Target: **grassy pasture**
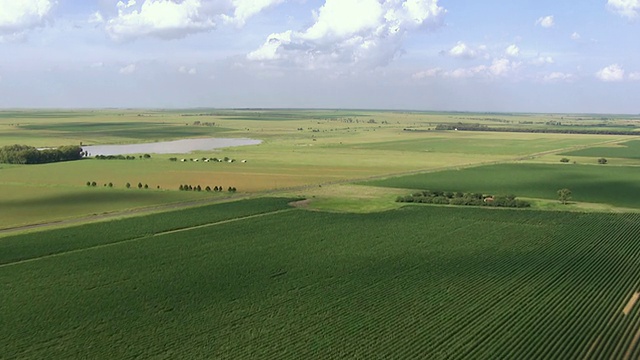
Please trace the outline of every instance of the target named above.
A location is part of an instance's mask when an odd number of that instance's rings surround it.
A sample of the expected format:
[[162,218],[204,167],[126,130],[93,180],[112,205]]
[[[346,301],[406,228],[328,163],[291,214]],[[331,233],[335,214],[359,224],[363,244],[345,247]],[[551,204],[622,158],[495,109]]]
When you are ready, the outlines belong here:
[[[0,306],[4,323],[0,343],[5,358],[93,358],[107,355],[113,358],[321,358],[476,358],[622,358],[625,353],[637,359],[640,348],[633,340],[640,317],[639,305],[627,306],[638,285],[636,270],[640,266],[639,215],[587,214],[430,207],[409,207],[398,210],[371,214],[335,214],[294,210],[157,236],[139,237],[107,246],[79,248],[53,256],[0,266]],[[91,237],[102,224],[95,224],[57,234],[61,242]],[[31,234],[29,251],[51,245],[50,232]],[[26,251],[19,238],[3,238],[4,253]],[[110,230],[131,229],[116,221]],[[114,232],[110,241],[124,235]],[[176,223],[175,213],[166,219]],[[222,213],[229,204],[218,206]],[[163,224],[160,216],[153,223]]]
[[503,164],[412,175],[368,182],[367,185],[397,188],[489,193],[506,195],[511,194],[521,197],[548,199],[557,199],[557,189],[568,188],[573,191],[573,200],[583,202],[600,203],[629,208],[640,208],[640,201],[635,195],[640,189],[640,173],[636,167],[597,165],[550,164]]

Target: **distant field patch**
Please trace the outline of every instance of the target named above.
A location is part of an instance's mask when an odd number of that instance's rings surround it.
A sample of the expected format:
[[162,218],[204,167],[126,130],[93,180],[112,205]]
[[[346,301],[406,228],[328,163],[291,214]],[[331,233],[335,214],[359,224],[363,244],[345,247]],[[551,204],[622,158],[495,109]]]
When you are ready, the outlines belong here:
[[635,140],[622,143],[614,147],[594,147],[573,151],[563,153],[559,155],[572,156],[596,157],[617,158],[640,159],[640,140]]
[[414,134],[419,139],[409,139],[380,142],[374,142],[357,146],[356,148],[392,151],[400,151],[446,153],[482,154],[491,155],[523,155],[580,145],[594,142],[594,138],[587,138],[552,135],[542,137],[538,135],[512,136],[501,134],[473,134],[453,132],[446,134],[435,132]]
[[172,139],[203,136],[229,131],[230,129],[218,127],[170,124],[164,123],[142,122],[63,122],[61,123],[48,123],[26,124],[19,127],[21,129],[41,132],[45,131],[53,135],[83,137],[87,139],[102,138],[118,138],[147,140]]
[[640,208],[640,200],[636,195],[640,189],[640,172],[637,167],[560,164],[501,164],[456,170],[412,175],[368,182],[367,185],[423,190],[435,190],[467,192],[478,192],[507,195],[512,194],[517,196],[547,199],[557,199],[557,189],[568,188],[572,191],[573,200],[596,203],[602,203],[631,208]]

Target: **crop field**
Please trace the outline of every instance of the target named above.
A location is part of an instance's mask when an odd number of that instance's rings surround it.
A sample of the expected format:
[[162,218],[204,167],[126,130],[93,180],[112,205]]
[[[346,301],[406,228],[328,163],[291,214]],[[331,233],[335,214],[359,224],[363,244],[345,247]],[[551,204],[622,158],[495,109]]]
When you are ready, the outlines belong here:
[[594,147],[578,150],[562,153],[559,155],[590,157],[620,158],[636,159],[640,159],[640,140],[635,140],[631,141],[619,143],[617,146],[602,146]]
[[368,182],[366,185],[420,190],[465,191],[508,195],[512,194],[521,197],[548,199],[557,199],[557,189],[571,188],[574,201],[608,204],[628,208],[640,208],[640,200],[635,196],[640,190],[640,173],[637,167],[629,166],[557,164],[544,164],[512,163],[477,167],[431,173],[425,173]]
[[[100,224],[30,234],[28,247],[21,242],[28,238],[0,238],[4,263],[0,267],[0,305],[3,315],[3,330],[0,337],[3,358],[94,358],[108,354],[114,358],[182,357],[195,358],[467,358],[639,358],[640,312],[636,303],[640,289],[636,271],[640,263],[640,214],[592,214],[415,206],[372,214],[334,214],[283,208],[285,198],[254,203],[226,204],[204,208],[198,218],[187,212],[161,214]],[[163,233],[164,229],[174,229],[182,221],[182,231]],[[82,242],[106,231],[96,242]],[[54,250],[51,244],[57,240],[66,244]],[[225,217],[229,206],[237,208]],[[144,228],[138,232],[132,221]]]

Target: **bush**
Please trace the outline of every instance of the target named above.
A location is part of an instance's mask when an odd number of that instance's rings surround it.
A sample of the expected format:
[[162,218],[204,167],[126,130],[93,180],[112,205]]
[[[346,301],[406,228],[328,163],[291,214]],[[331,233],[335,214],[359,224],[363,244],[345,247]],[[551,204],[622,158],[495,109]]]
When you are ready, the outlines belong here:
[[608,160],[605,158],[599,158],[598,161],[599,164],[607,164]]
[[128,181],[125,186],[126,186],[127,190],[128,189],[132,186],[131,185]]
[[571,162],[570,161],[570,159],[566,158],[562,158],[561,157],[560,162],[565,163]]

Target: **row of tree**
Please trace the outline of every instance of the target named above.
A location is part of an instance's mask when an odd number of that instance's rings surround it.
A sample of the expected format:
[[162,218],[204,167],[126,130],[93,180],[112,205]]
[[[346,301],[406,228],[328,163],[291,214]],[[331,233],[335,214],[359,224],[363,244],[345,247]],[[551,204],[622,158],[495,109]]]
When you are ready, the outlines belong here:
[[38,149],[32,146],[15,144],[0,148],[0,163],[19,164],[40,164],[77,160],[81,160],[84,154],[82,147],[76,145],[62,146],[57,148],[43,149]]
[[[146,184],[142,184],[140,181],[137,185],[138,189],[148,189],[150,185]],[[92,187],[96,187],[97,183],[94,181],[87,181],[85,186]],[[111,181],[107,184],[103,184],[104,187],[108,187],[110,188],[114,187],[114,185]],[[128,189],[132,187],[132,183],[127,182],[124,186]],[[158,184],[157,188],[160,189],[160,187]]]
[[[181,191],[203,191],[203,190],[208,192],[212,191],[216,192],[220,192],[224,191],[223,187],[221,186],[214,186],[212,189],[210,186],[206,186],[204,189],[199,185],[195,186],[189,185],[182,185],[182,183],[179,187],[180,192]],[[234,187],[228,187],[227,191],[230,192],[234,193],[238,190]]]
[[[97,155],[96,154],[95,159],[102,160],[135,160],[136,158],[135,156],[129,155]],[[147,159],[151,158],[151,155],[147,154],[143,154],[145,155],[139,155],[140,160],[141,159]]]
[[[569,134],[584,134],[607,135],[638,135],[638,133],[633,131],[618,130],[594,129],[568,128],[538,128],[516,127],[491,127],[481,124],[471,124],[459,123],[457,124],[438,124],[435,128],[435,130],[447,130],[470,131],[507,132],[530,133],[546,133]],[[404,130],[409,131],[409,128]]]
[[495,207],[525,208],[532,206],[529,202],[518,199],[513,195],[500,196],[486,195],[479,193],[469,193],[455,192],[433,191],[426,190],[406,196],[399,196],[395,202],[418,203],[453,205],[490,206]]

